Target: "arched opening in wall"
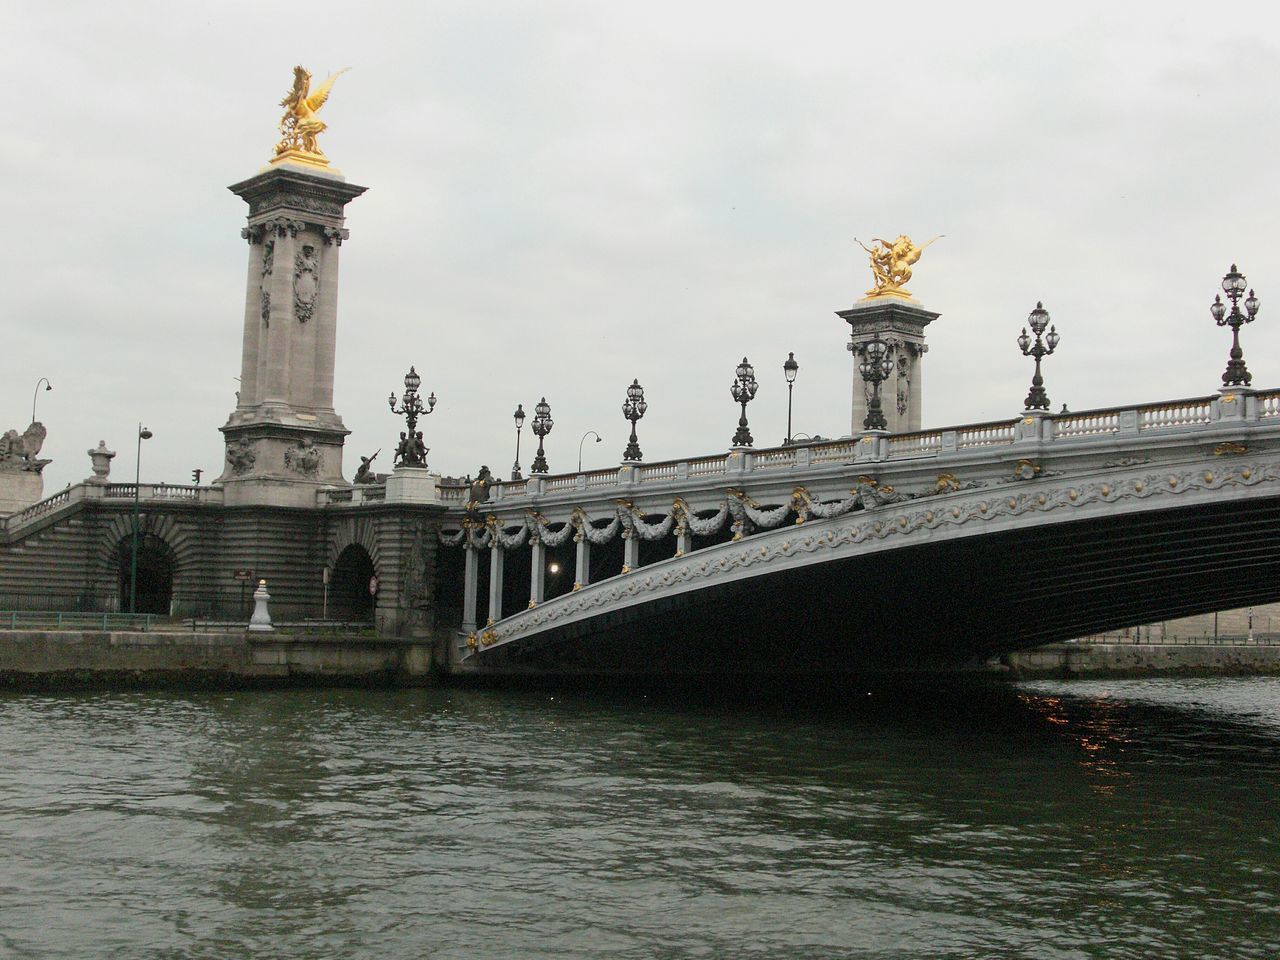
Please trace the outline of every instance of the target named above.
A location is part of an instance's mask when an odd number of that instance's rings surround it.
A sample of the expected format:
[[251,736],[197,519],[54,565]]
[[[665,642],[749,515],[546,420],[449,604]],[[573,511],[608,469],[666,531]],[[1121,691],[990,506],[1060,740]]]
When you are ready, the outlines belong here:
[[[692,535],[691,540],[691,548],[695,550],[730,541],[733,535],[732,524],[732,518],[726,518],[724,524],[714,533],[707,536]],[[696,517],[703,520],[713,518],[718,511],[713,510],[697,511]]]
[[357,623],[372,622],[374,614],[374,597],[370,591],[370,583],[376,572],[372,559],[365,548],[357,544],[351,544],[340,553],[335,563],[330,585],[329,602],[329,617],[333,619]]
[[[677,547],[677,539],[675,535],[674,530],[660,539],[651,541],[645,540],[640,540],[638,553],[640,566],[646,566],[673,557]],[[645,524],[656,524],[663,521],[664,515],[650,515],[644,517]]]
[[169,616],[171,609],[175,561],[173,551],[165,541],[152,534],[141,534],[137,537],[136,598],[131,603],[131,590],[135,582],[134,567],[134,536],[127,536],[121,541],[117,550],[117,567],[119,575],[120,611]]
[[[548,600],[571,592],[575,581],[576,571],[576,544],[570,536],[565,542],[556,547],[547,547],[545,551],[544,599]],[[558,533],[563,525],[554,525]]]
[[[619,533],[610,541],[603,545],[591,545],[589,562],[590,572],[590,582],[594,583],[621,574],[625,552],[623,536]],[[598,526],[607,526],[606,523]]]
[[461,624],[464,592],[465,564],[465,550],[461,547],[442,547],[437,551],[435,574],[436,621],[439,626],[456,628]]

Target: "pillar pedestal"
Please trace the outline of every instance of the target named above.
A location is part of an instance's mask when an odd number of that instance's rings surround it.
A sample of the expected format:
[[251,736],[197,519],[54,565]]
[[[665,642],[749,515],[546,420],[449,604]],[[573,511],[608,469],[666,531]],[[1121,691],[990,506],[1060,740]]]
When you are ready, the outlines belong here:
[[854,358],[850,435],[857,436],[863,432],[871,389],[862,379],[857,367],[866,343],[878,337],[889,345],[888,357],[893,361],[893,372],[881,385],[882,410],[890,433],[914,432],[921,429],[922,415],[921,395],[922,379],[921,361],[928,348],[925,342],[924,327],[940,315],[925,309],[919,302],[909,298],[880,297],[859,302],[849,309],[836,313],[851,326],[851,338],[847,348]]

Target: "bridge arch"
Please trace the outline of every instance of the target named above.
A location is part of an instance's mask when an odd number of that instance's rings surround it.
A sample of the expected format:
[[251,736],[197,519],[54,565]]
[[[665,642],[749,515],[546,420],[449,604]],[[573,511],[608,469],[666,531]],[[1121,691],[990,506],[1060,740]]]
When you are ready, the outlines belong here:
[[[184,586],[190,581],[196,550],[189,530],[173,514],[141,513],[137,519],[137,600],[134,606],[135,612],[169,616],[180,604]],[[105,536],[101,538],[97,562],[99,569],[107,571],[116,608],[121,611],[130,610],[130,592],[133,581],[134,517],[131,513],[114,515],[108,522]]]
[[1166,472],[1138,463],[1095,468],[1071,479],[1052,476],[975,485],[979,489],[953,489],[762,532],[638,569],[507,618],[479,635],[461,661],[481,670],[595,672],[851,672],[867,668],[895,669],[947,665],[1142,622],[1280,600],[1280,554],[1274,541],[1280,526],[1280,460],[1214,459],[1171,466]]

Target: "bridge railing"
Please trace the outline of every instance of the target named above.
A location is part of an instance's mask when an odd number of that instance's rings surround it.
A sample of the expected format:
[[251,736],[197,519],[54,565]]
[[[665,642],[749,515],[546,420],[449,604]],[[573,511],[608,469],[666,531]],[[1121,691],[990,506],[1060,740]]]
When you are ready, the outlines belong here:
[[0,531],[12,533],[81,501],[103,499],[115,501],[132,501],[136,495],[140,502],[182,502],[204,504],[220,504],[224,501],[222,487],[165,484],[99,483],[84,482],[70,486],[22,510],[0,519]]

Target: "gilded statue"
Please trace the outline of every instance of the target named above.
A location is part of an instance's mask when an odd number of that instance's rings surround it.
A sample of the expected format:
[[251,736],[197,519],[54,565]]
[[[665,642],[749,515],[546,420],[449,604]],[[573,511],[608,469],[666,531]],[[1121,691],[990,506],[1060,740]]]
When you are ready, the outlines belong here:
[[876,238],[872,243],[880,245],[875,249],[868,247],[859,240],[855,239],[870,256],[870,262],[874,277],[874,287],[867,292],[867,299],[886,297],[910,298],[911,294],[905,287],[912,277],[912,266],[918,262],[924,250],[942,236],[934,238],[919,246],[915,245],[907,235],[900,235],[892,242]]
[[329,96],[330,91],[336,79],[345,69],[330,75],[314,94],[310,89],[312,74],[300,66],[295,66],[293,88],[279,104],[286,109],[279,126],[283,137],[274,150],[278,158],[284,158],[287,154],[304,155],[302,159],[321,164],[328,163],[315,138],[328,127],[317,115]]

